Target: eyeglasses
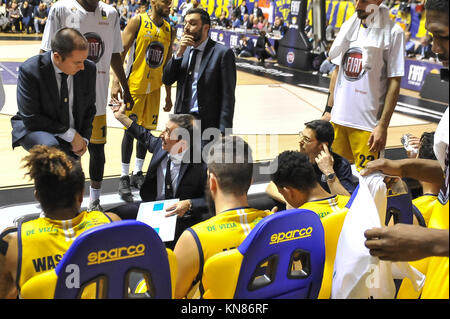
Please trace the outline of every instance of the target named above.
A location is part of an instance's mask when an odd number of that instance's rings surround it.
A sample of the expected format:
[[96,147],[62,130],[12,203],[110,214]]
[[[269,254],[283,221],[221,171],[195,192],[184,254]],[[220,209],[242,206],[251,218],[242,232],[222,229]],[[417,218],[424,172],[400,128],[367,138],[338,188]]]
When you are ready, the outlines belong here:
[[299,132],[299,141],[300,143],[309,144],[313,142],[313,140],[310,140],[312,139],[306,136],[301,132]]

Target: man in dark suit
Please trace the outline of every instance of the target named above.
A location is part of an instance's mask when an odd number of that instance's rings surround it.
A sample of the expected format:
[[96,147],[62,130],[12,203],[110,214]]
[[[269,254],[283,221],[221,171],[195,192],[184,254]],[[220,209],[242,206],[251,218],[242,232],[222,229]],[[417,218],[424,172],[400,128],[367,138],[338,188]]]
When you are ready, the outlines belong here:
[[[199,157],[197,161],[195,152],[200,153],[200,141],[197,143],[193,141],[194,133],[194,116],[187,114],[171,114],[164,130],[158,138],[152,135],[150,131],[139,125],[125,115],[125,105],[114,107],[113,111],[116,118],[127,128],[129,133],[140,142],[153,154],[143,183],[140,190],[140,195],[143,202],[180,198],[179,202],[167,209],[167,216],[178,215],[174,242],[166,242],[166,246],[173,249],[177,239],[185,229],[201,221],[207,217],[208,209],[204,193],[206,185],[207,166]],[[111,209],[123,219],[136,219],[140,202],[133,202]]]
[[209,38],[210,20],[209,14],[202,9],[190,9],[185,16],[184,32],[180,40],[180,45],[178,51],[168,62],[164,69],[163,80],[164,85],[171,85],[177,81],[177,91],[174,112],[178,114],[191,114],[201,120],[201,127],[202,131],[208,128],[218,128],[223,135],[226,128],[232,128],[235,102],[236,72],[235,57],[232,50],[214,41]]
[[57,32],[52,40],[52,50],[44,54],[35,56],[24,62],[19,69],[17,88],[18,113],[11,119],[13,148],[20,145],[27,150],[31,149],[34,145],[45,145],[58,147],[73,157],[81,157],[86,151],[92,130],[92,122],[96,112],[95,95],[96,68],[94,63],[88,60],[88,42],[76,29],[64,28]]

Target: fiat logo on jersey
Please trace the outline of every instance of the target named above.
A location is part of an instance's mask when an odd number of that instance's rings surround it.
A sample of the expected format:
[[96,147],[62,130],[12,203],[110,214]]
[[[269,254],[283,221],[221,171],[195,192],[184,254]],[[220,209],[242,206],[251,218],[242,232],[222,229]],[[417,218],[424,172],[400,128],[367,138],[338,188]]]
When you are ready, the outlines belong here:
[[147,47],[146,54],[146,61],[149,67],[152,68],[158,68],[162,64],[164,57],[164,47],[162,43],[158,42],[153,42]]
[[362,53],[361,49],[357,48],[350,48],[344,55],[343,73],[345,78],[349,81],[356,81],[362,78],[365,73],[365,71],[362,66]]
[[295,55],[294,52],[288,52],[286,57],[286,61],[290,64],[292,64],[293,63],[295,59]]
[[93,32],[89,32],[85,34],[84,35],[88,42],[88,48],[89,46],[88,55],[88,59],[96,63],[100,60],[104,53],[104,43],[99,35]]

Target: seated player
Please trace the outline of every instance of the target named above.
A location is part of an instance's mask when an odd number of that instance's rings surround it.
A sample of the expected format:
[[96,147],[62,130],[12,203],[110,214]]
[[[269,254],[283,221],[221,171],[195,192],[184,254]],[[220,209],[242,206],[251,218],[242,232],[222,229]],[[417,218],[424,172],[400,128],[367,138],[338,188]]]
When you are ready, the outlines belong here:
[[273,161],[272,165],[277,165],[277,169],[271,175],[271,180],[275,185],[278,191],[284,198],[287,203],[287,208],[295,208],[308,209],[317,213],[322,218],[334,212],[338,212],[344,209],[350,197],[342,195],[333,195],[324,190],[317,182],[315,173],[312,165],[307,155],[297,151],[284,151]]
[[43,272],[54,269],[76,237],[83,232],[93,227],[115,221],[120,220],[116,215],[97,211],[79,211],[83,198],[85,178],[80,162],[73,159],[57,148],[39,145],[32,148],[29,155],[24,158],[24,167],[28,170],[27,174],[35,183],[35,196],[42,208],[42,213],[38,216],[31,215],[23,217],[16,227],[6,229],[0,236],[0,298],[13,298],[17,297],[16,283],[19,290],[27,280]]
[[208,161],[208,183],[206,191],[210,206],[214,205],[215,216],[184,231],[176,244],[174,252],[177,258],[178,270],[175,295],[176,298],[196,298],[201,297],[204,291],[202,281],[203,266],[210,257],[217,253],[238,247],[258,222],[271,213],[248,207],[247,193],[252,181],[253,165],[252,161],[251,150],[247,143],[237,136],[227,136],[213,146],[210,150]]
[[[439,191],[440,185],[422,181],[420,181],[423,191],[423,195],[418,197],[413,200],[413,204],[418,208],[422,215],[424,219],[426,225],[428,225],[435,203],[436,204]],[[417,158],[425,159],[436,160],[436,157],[433,150],[434,140],[434,132],[426,132],[422,134],[420,139],[419,148]]]

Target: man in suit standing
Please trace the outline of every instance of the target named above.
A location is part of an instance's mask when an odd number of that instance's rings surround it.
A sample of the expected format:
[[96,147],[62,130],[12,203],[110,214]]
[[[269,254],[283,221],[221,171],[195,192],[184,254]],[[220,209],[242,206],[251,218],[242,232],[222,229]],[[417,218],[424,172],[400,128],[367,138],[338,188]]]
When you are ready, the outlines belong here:
[[92,130],[92,122],[96,112],[95,95],[96,68],[94,63],[88,60],[88,42],[84,36],[75,29],[63,28],[54,35],[51,45],[52,50],[41,55],[34,56],[23,63],[19,69],[17,88],[17,95],[18,113],[11,119],[13,148],[20,145],[27,150],[31,149],[34,145],[45,145],[58,147],[75,158],[80,157],[86,152]]
[[[140,195],[143,202],[155,201],[168,199],[179,198],[179,202],[168,208],[166,217],[173,215],[178,215],[174,241],[166,242],[166,246],[173,249],[177,239],[185,229],[201,221],[207,216],[203,215],[208,212],[204,193],[206,185],[207,166],[203,161],[194,162],[194,152],[200,152],[199,143],[193,142],[194,132],[194,116],[187,114],[171,114],[165,128],[159,137],[152,135],[150,131],[139,125],[125,115],[125,105],[113,107],[113,112],[116,118],[127,128],[129,133],[147,148],[149,152],[153,154],[143,183],[140,190]],[[123,219],[136,219],[140,202],[132,202],[110,210],[116,213]]]
[[[209,38],[210,20],[209,14],[205,10],[196,8],[188,11],[185,18],[184,32],[180,40],[179,49],[169,61],[164,69],[163,80],[164,85],[171,85],[177,81],[177,91],[174,112],[178,114],[191,114],[201,121],[201,132],[208,128],[218,128],[223,136],[226,128],[232,128],[235,102],[236,72],[235,57],[232,50],[214,41]],[[206,136],[206,140],[210,140],[210,136]]]

